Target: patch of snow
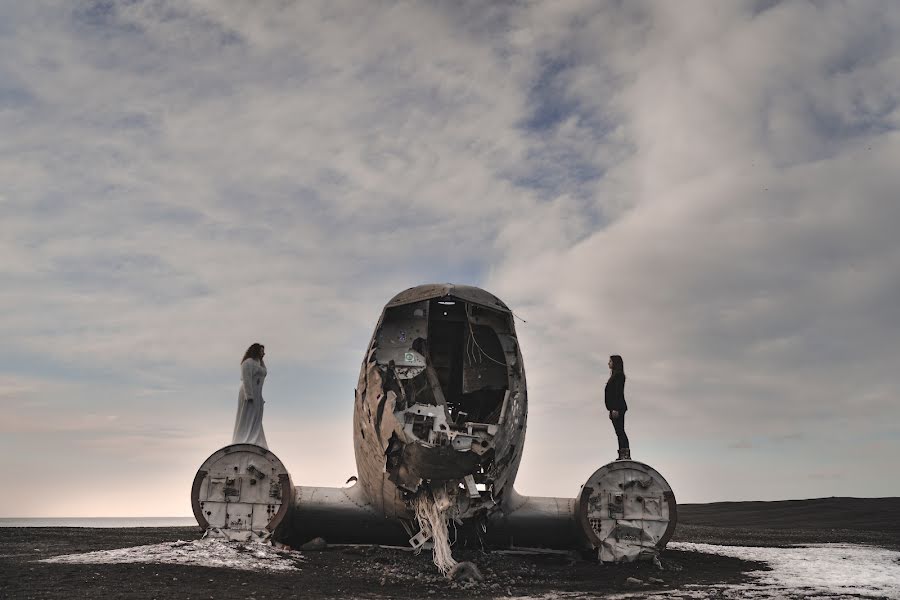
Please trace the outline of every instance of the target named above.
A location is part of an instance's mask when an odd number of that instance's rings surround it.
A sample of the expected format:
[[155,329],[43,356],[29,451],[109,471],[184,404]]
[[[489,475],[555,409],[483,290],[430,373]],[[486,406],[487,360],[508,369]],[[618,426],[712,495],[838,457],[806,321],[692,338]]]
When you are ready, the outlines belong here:
[[900,598],[900,552],[874,547],[850,544],[819,544],[781,548],[758,547],[722,546],[706,544],[672,543],[671,548],[729,556],[745,560],[766,562],[772,571],[751,571],[756,586],[801,597],[850,597],[854,596]]
[[618,599],[638,598],[650,600],[663,600],[671,598],[706,600],[717,598],[736,598],[757,600],[778,599],[818,599],[840,600],[856,598],[900,598],[900,552],[880,548],[850,544],[819,544],[781,548],[728,546],[679,542],[667,544],[669,548],[732,557],[749,561],[766,562],[771,571],[752,571],[748,573],[755,580],[746,584],[701,586],[689,585],[682,589],[650,592],[620,594],[610,597]]
[[538,595],[520,596],[507,600],[586,600],[595,598],[657,600],[681,599],[686,600],[786,600],[826,599],[837,600],[884,598],[900,599],[900,552],[874,547],[849,544],[821,544],[783,548],[727,546],[705,544],[669,542],[668,547],[679,550],[721,555],[747,560],[767,563],[771,571],[752,571],[748,573],[754,580],[744,584],[687,585],[679,589],[657,589],[613,594],[555,591]]
[[270,545],[252,542],[236,542],[217,539],[206,539],[193,541],[179,541],[77,554],[62,555],[40,560],[45,563],[89,564],[144,563],[176,564],[235,569],[253,571],[284,572],[297,570],[295,563],[302,560],[302,555],[298,552],[277,549]]

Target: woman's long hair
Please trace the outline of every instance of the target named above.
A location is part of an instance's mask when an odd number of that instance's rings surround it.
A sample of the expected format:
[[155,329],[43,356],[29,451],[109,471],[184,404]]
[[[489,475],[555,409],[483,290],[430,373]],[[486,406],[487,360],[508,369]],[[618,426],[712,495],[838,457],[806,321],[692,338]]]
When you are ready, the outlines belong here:
[[621,374],[624,379],[625,376],[624,371],[623,358],[619,355],[611,355],[610,360],[612,363],[612,376],[617,374]]
[[241,364],[250,357],[260,362],[264,366],[263,356],[262,356],[264,348],[263,344],[257,343],[252,343],[249,347],[241,360]]

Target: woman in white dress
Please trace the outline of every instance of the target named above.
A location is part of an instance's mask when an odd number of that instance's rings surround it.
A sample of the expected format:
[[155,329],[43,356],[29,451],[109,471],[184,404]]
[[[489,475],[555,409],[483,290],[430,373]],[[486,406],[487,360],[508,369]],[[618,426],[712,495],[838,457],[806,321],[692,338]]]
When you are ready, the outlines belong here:
[[264,346],[258,343],[254,343],[247,350],[241,362],[241,385],[238,398],[238,407],[232,443],[247,443],[267,448],[267,444],[262,424],[264,401],[262,395],[262,388],[267,372],[263,358],[265,353]]

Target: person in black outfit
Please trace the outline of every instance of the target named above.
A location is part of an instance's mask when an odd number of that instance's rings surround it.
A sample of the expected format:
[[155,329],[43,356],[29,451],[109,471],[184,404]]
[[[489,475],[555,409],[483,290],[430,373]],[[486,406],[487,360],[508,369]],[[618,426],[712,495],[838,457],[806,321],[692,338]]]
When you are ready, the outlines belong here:
[[631,459],[629,441],[624,429],[624,419],[627,409],[627,405],[624,396],[625,377],[622,357],[618,355],[611,355],[608,364],[611,374],[606,384],[605,391],[605,404],[617,436],[619,449],[618,460]]

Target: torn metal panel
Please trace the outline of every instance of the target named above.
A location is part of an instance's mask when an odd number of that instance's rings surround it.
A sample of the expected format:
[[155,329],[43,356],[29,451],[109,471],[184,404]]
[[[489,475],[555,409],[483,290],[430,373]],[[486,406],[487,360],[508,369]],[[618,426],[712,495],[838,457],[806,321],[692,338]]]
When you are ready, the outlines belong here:
[[415,376],[427,365],[423,354],[424,342],[427,335],[428,301],[394,307],[385,313],[380,326],[377,330],[374,340],[377,351],[375,355],[377,362],[381,365],[393,364],[398,370],[398,376],[407,379]]
[[442,406],[422,404],[415,404],[399,412],[404,421],[402,426],[406,441],[418,440],[433,445],[441,443],[443,439],[449,437],[449,427],[445,410]]
[[427,528],[423,528],[408,540],[409,545],[416,551],[425,546],[433,537],[430,529]]

